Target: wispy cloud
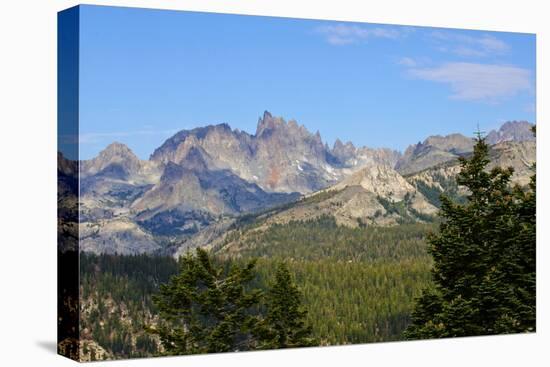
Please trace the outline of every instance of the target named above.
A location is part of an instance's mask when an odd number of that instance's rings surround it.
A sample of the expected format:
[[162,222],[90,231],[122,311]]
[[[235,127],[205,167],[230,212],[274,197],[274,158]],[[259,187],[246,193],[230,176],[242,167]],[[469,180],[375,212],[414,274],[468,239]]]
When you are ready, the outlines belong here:
[[527,91],[532,90],[531,74],[529,70],[514,66],[458,62],[453,62],[430,68],[412,68],[408,70],[409,75],[419,79],[441,83],[449,85],[452,91],[451,99],[464,100],[481,101],[491,103],[497,103],[504,99],[515,95],[523,91]]
[[162,136],[174,134],[178,131],[177,129],[161,130],[144,129],[142,130],[127,131],[109,132],[92,132],[84,133],[80,134],[79,140],[80,144],[94,144],[106,141],[107,140],[111,142],[116,140],[125,138],[129,137],[142,136]]
[[432,60],[428,57],[423,56],[417,57],[410,57],[406,56],[408,57],[402,57],[396,60],[396,64],[408,68],[412,68],[424,66],[428,65],[432,63]]
[[463,57],[484,57],[488,56],[501,55],[509,52],[510,46],[505,42],[492,35],[486,34],[482,34],[478,36],[473,36],[447,31],[435,31],[430,33],[430,37],[438,43],[438,49],[443,52],[448,52]]
[[414,67],[418,66],[418,62],[417,60],[410,57],[402,57],[402,58],[398,60],[397,64],[400,65],[402,65],[408,67]]
[[362,42],[372,38],[376,38],[395,39],[401,36],[403,32],[394,27],[371,27],[349,24],[337,24],[335,25],[329,25],[316,28],[316,32],[324,35],[327,42],[333,45],[344,45]]

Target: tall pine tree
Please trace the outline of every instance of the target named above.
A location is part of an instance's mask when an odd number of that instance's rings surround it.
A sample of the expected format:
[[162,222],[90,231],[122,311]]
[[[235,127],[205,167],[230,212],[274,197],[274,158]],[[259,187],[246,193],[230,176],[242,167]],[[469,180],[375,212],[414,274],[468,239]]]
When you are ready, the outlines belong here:
[[306,324],[307,311],[302,306],[300,292],[295,284],[287,267],[284,263],[280,263],[277,268],[274,281],[271,284],[265,296],[265,302],[266,314],[263,320],[258,325],[257,332],[260,348],[269,349],[312,346],[316,343],[312,335],[312,327]]
[[224,267],[215,265],[205,250],[197,249],[196,255],[188,254],[180,259],[180,273],[170,279],[169,284],[161,285],[159,293],[152,298],[158,309],[161,321],[157,327],[148,330],[159,335],[166,354],[172,355],[223,352],[252,349],[256,343],[252,333],[257,323],[255,312],[262,293],[258,290],[246,290],[255,275],[254,270],[255,262],[251,261],[242,267],[233,265],[228,272]]
[[457,179],[458,184],[466,187],[469,192],[466,204],[458,204],[443,195],[440,215],[442,219],[439,232],[429,237],[429,250],[435,263],[432,271],[434,287],[424,290],[412,315],[412,323],[405,332],[405,337],[411,339],[526,332],[535,330],[535,287],[536,209],[535,174],[527,188],[510,185],[513,168],[495,168],[487,173],[486,167],[489,162],[487,145],[479,133],[472,158],[460,158],[461,171]]

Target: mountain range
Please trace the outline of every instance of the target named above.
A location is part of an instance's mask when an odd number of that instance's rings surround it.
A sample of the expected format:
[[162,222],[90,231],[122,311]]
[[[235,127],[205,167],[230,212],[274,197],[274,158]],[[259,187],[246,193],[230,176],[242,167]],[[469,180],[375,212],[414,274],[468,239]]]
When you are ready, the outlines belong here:
[[[205,244],[223,236],[232,225],[249,217],[263,217],[265,225],[312,218],[325,214],[333,215],[339,224],[347,226],[368,225],[391,225],[409,221],[428,221],[437,211],[437,192],[455,190],[460,195],[459,188],[452,188],[453,177],[458,171],[456,158],[472,152],[473,140],[462,135],[432,136],[407,148],[404,153],[385,148],[356,147],[350,142],[344,143],[337,139],[332,148],[323,142],[319,132],[312,133],[294,120],[287,121],[266,111],[258,120],[256,131],[253,135],[225,124],[213,125],[177,132],[153,152],[148,160],[141,160],[124,144],[112,143],[94,158],[80,162],[80,250],[98,253],[179,253],[186,248]],[[535,161],[535,143],[529,122],[512,120],[486,135],[494,161],[502,165],[512,165],[516,170],[515,181],[523,185],[527,182],[530,165]],[[65,186],[75,171],[60,154],[59,164]]]

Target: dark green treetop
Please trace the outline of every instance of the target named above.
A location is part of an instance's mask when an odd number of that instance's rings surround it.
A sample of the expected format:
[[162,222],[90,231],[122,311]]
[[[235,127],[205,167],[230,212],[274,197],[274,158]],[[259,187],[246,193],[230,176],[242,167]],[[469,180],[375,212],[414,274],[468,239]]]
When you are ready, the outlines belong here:
[[214,264],[205,250],[197,249],[196,256],[190,253],[180,259],[180,273],[171,278],[168,284],[161,285],[159,293],[152,298],[159,311],[161,321],[157,327],[148,330],[159,335],[166,354],[190,354],[234,351],[251,349],[255,342],[252,332],[257,322],[255,313],[261,294],[259,290],[247,290],[247,285],[253,280],[255,263],[251,261],[241,267],[234,265],[228,270]]
[[301,294],[298,288],[294,282],[286,265],[281,262],[277,267],[274,280],[271,284],[265,296],[265,300],[266,314],[257,327],[257,333],[259,341],[259,347],[265,349],[270,349],[296,347],[302,347],[316,345],[316,341],[312,337],[312,328],[306,322],[307,311],[302,307],[301,300]]

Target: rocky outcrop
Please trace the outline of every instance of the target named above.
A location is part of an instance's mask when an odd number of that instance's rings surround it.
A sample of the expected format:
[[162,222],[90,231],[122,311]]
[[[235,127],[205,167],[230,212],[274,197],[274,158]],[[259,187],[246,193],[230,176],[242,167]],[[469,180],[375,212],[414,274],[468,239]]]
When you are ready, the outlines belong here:
[[339,183],[316,193],[306,196],[299,201],[284,208],[268,213],[262,217],[262,226],[266,228],[274,224],[282,224],[294,221],[314,219],[324,215],[334,216],[338,224],[353,227],[360,225],[392,225],[409,221],[425,221],[438,210],[429,203],[419,191],[405,180],[402,176],[390,167],[384,165],[370,164],[357,171]]
[[403,200],[406,195],[415,191],[413,187],[397,172],[388,166],[382,165],[370,164],[357,171],[332,188],[338,190],[351,186],[359,186],[371,193],[389,200],[399,201]]
[[523,186],[527,185],[530,181],[530,179],[534,172],[533,166],[536,161],[536,142],[532,140],[527,140],[523,141],[505,141],[492,146],[490,150],[490,162],[487,167],[490,169],[497,166],[500,167],[511,167],[515,170],[510,182]]
[[124,255],[146,253],[153,253],[159,251],[161,248],[159,239],[155,238],[152,234],[140,227],[131,217],[125,215],[121,215],[116,217],[107,219],[100,219],[91,221],[81,222],[79,227],[80,237],[80,250],[99,254],[103,253],[112,254],[116,253]]

